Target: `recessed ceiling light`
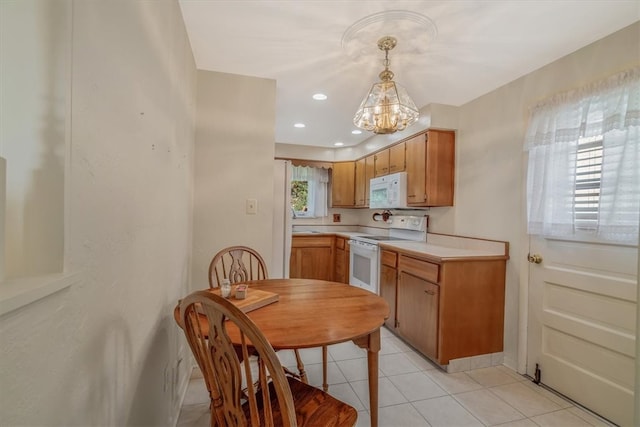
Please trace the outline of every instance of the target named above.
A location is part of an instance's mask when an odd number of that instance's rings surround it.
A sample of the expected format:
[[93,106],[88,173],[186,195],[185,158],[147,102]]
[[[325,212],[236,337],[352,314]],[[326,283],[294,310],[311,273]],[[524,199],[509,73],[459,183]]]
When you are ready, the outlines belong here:
[[321,93],[317,93],[312,96],[312,98],[315,100],[325,100],[327,99],[327,95]]
[[355,135],[358,135],[362,133],[362,131],[360,130],[353,130],[351,133]]
[[335,146],[339,147],[344,145],[344,143],[342,142],[335,142],[334,145]]
[[301,123],[298,123],[294,124],[294,127],[299,128],[305,128],[306,126],[305,124]]

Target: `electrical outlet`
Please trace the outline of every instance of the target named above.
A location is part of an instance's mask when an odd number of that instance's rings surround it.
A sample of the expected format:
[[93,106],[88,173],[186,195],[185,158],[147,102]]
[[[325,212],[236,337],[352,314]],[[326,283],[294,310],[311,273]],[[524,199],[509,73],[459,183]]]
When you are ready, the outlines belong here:
[[341,221],[341,214],[333,214],[333,222],[338,223]]

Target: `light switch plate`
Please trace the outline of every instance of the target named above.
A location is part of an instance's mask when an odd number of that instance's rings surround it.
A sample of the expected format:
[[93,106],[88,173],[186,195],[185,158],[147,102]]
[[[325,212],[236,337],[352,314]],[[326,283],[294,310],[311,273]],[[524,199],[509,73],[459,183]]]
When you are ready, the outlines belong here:
[[257,199],[247,199],[246,202],[246,214],[257,214]]

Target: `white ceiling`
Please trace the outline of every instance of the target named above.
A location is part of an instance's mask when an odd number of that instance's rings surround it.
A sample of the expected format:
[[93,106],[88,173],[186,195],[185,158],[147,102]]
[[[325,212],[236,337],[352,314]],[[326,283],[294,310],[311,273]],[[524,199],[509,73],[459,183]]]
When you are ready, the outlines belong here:
[[[458,0],[404,1],[334,0],[258,0],[179,0],[198,69],[274,79],[277,83],[275,142],[329,147],[339,140],[347,146],[355,145],[372,136],[367,132],[352,136],[354,113],[382,69],[383,54],[375,45],[367,52],[355,57],[342,47],[342,36],[349,27],[365,17],[385,11],[407,10],[426,16],[436,25],[437,37],[425,43],[425,33],[411,34],[415,26],[404,27],[405,21],[389,19],[371,30],[395,34],[375,34],[374,40],[385,35],[398,37],[398,47],[390,52],[390,68],[395,74],[395,81],[404,86],[419,108],[434,103],[459,106],[559,58],[640,20],[640,0],[482,0],[472,1]],[[314,101],[311,96],[319,91],[329,96],[325,102]],[[298,130],[293,125],[300,122],[307,125]]]

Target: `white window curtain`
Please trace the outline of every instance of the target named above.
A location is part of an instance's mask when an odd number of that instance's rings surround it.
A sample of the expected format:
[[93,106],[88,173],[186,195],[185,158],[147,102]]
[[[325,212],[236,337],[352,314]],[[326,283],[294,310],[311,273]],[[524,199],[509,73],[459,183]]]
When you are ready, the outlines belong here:
[[292,169],[292,181],[306,181],[309,183],[308,204],[308,211],[310,216],[317,217],[323,217],[328,215],[327,200],[327,191],[329,179],[328,169],[303,166],[294,166]]
[[575,203],[576,158],[579,138],[601,137],[603,146],[602,170],[600,181],[600,195],[597,226],[595,232],[598,239],[619,243],[634,244],[638,241],[640,214],[640,66],[580,89],[558,95],[534,107],[531,111],[524,147],[529,153],[527,187],[528,229],[530,234],[550,236],[575,236]]

